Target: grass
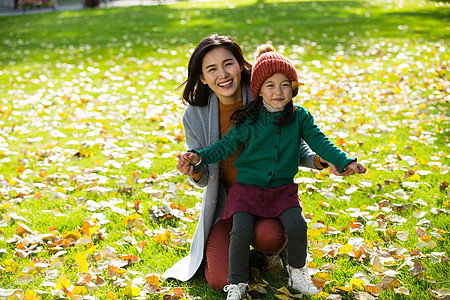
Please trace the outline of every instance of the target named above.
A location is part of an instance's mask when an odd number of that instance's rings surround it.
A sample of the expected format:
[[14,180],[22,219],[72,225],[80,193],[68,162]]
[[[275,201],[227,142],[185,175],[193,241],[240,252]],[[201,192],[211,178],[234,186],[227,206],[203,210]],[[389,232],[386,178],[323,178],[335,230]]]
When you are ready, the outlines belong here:
[[[201,191],[189,186],[185,177],[173,172],[176,154],[184,149],[181,118],[184,108],[178,87],[186,78],[189,53],[202,38],[211,33],[229,34],[238,41],[250,61],[257,46],[268,41],[295,62],[305,85],[296,100],[311,111],[324,132],[343,149],[365,163],[369,170],[366,175],[338,180],[323,172],[301,171],[298,176],[318,180],[311,185],[300,185],[304,210],[311,219],[310,229],[320,223],[340,230],[340,234],[328,234],[323,230],[310,230],[311,265],[321,269],[327,262],[339,266],[328,276],[324,291],[332,295],[337,287],[346,287],[357,271],[374,272],[374,255],[358,261],[346,254],[320,254],[326,245],[347,245],[350,237],[360,237],[382,257],[394,247],[403,247],[407,252],[395,256],[397,262],[384,267],[398,271],[398,278],[409,291],[411,299],[432,299],[431,292],[448,286],[449,264],[444,260],[434,264],[430,258],[435,251],[448,258],[449,204],[448,194],[449,148],[448,122],[449,12],[448,3],[430,1],[255,1],[179,2],[175,5],[84,10],[0,18],[0,217],[1,288],[13,290],[53,292],[53,296],[42,294],[43,298],[56,297],[56,290],[61,291],[65,277],[70,281],[69,292],[77,284],[86,288],[85,294],[105,299],[106,292],[114,292],[120,300],[137,293],[127,285],[127,277],[144,294],[143,282],[148,274],[161,273],[186,254],[196,223],[176,218],[156,218],[149,213],[168,203],[193,209],[200,200],[197,195]],[[96,253],[105,255],[111,247],[121,254],[135,255],[141,260],[124,267],[128,272],[116,278],[101,267],[112,260],[95,258]],[[201,276],[190,282],[162,282],[164,286],[183,287],[185,292],[203,299],[220,299],[224,294],[211,290]],[[97,269],[106,284],[90,288],[75,256],[95,247],[88,257],[90,275]],[[262,276],[269,281],[268,293],[260,299],[273,299],[275,290],[286,285],[286,277],[262,271]],[[399,268],[407,260],[416,260],[424,264],[428,278],[411,274],[409,265]],[[379,294],[379,299],[404,299],[406,295],[389,290]],[[199,211],[167,210],[164,215],[180,214],[195,219]],[[40,240],[34,247],[14,241],[32,236]],[[58,249],[37,234],[48,234],[51,241],[70,243]],[[389,201],[383,212],[366,209],[384,201]],[[358,288],[351,292],[341,292],[343,299],[355,299]],[[172,290],[146,295],[151,299],[161,299]],[[355,219],[366,225],[359,231],[350,230]],[[406,241],[398,239],[395,232],[410,231]],[[419,221],[425,233],[423,240],[416,236]],[[175,228],[172,234],[157,235],[169,226]],[[417,249],[427,239],[435,243],[427,248]],[[405,223],[390,221],[393,216],[404,217]],[[413,258],[413,249],[422,252],[423,258]],[[52,257],[57,250],[68,251],[58,258]],[[371,284],[379,283],[383,276],[373,276]],[[373,220],[385,222],[386,228],[377,227]],[[82,228],[86,220],[90,224],[88,234]],[[74,241],[66,234],[79,232]],[[423,218],[413,217],[422,211],[427,213]],[[348,189],[354,186],[358,188],[353,194]],[[93,201],[103,207],[94,209]],[[355,210],[365,213],[357,217]],[[44,267],[35,267],[39,261]]]

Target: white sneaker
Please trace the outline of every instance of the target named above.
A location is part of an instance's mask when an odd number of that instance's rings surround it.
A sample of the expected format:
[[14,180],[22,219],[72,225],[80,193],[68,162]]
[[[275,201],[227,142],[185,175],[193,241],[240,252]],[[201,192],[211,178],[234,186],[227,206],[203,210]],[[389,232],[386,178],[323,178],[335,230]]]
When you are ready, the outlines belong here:
[[300,268],[294,268],[290,266],[287,266],[287,270],[289,275],[289,286],[298,291],[304,294],[315,295],[321,292],[321,290],[317,289],[313,283],[309,275],[308,271],[307,266]]
[[244,283],[241,283],[237,284],[231,284],[227,285],[224,287],[224,291],[227,292],[227,300],[241,300],[243,297],[247,288],[248,284]]

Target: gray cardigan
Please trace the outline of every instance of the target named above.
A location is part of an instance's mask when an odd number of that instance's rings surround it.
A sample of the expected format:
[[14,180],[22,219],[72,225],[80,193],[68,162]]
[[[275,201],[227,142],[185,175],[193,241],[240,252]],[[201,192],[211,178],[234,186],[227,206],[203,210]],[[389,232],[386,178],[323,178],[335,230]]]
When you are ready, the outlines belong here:
[[[189,181],[196,186],[204,189],[201,212],[191,245],[189,254],[177,262],[162,274],[162,279],[173,278],[182,281],[186,281],[192,278],[197,271],[201,264],[204,256],[205,247],[212,225],[219,220],[222,211],[226,200],[227,195],[225,189],[219,181],[219,163],[204,166],[205,170],[201,178],[197,183],[189,176]],[[213,93],[211,93],[208,107],[201,107],[188,105],[183,116],[183,120],[186,142],[189,149],[195,149],[199,150],[211,145],[220,139],[219,120],[219,102],[217,96]],[[315,153],[310,150],[306,143],[303,142],[300,157],[300,165],[309,168],[316,169],[313,160]],[[242,85],[244,105],[253,100],[250,87]]]

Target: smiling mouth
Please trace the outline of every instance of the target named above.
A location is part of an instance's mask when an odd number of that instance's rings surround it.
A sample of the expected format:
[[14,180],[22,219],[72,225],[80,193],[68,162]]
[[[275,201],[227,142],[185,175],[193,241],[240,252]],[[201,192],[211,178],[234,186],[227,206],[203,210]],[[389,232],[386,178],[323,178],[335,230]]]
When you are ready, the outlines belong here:
[[231,85],[233,81],[234,80],[230,80],[222,83],[219,83],[218,86],[223,87],[227,87]]

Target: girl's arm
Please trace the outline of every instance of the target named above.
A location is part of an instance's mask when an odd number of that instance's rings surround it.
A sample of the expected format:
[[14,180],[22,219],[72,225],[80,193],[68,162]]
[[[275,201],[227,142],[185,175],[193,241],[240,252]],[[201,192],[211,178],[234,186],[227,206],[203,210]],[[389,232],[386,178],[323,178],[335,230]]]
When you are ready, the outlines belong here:
[[224,134],[220,140],[213,144],[207,147],[195,152],[200,156],[200,165],[206,165],[214,163],[221,161],[234,154],[238,149],[241,144],[248,140],[249,132],[249,126],[246,126],[246,124],[242,124],[238,129],[234,124],[227,134]]
[[314,122],[314,119],[311,113],[304,108],[299,106],[300,111],[298,117],[299,115],[300,129],[302,134],[302,138],[306,141],[313,151],[314,151],[322,158],[329,162],[331,162],[335,165],[339,167],[338,173],[344,173],[344,167],[350,163],[357,160],[354,158],[350,158],[340,149],[332,142],[329,139],[320,129]]
[[301,142],[299,159],[300,157],[300,162],[299,166],[319,170],[329,167],[333,174],[337,176],[346,176],[351,175],[349,171],[345,171],[341,173],[339,172],[339,168],[335,165],[325,160],[320,157],[314,152],[311,149],[306,142],[302,140]]

